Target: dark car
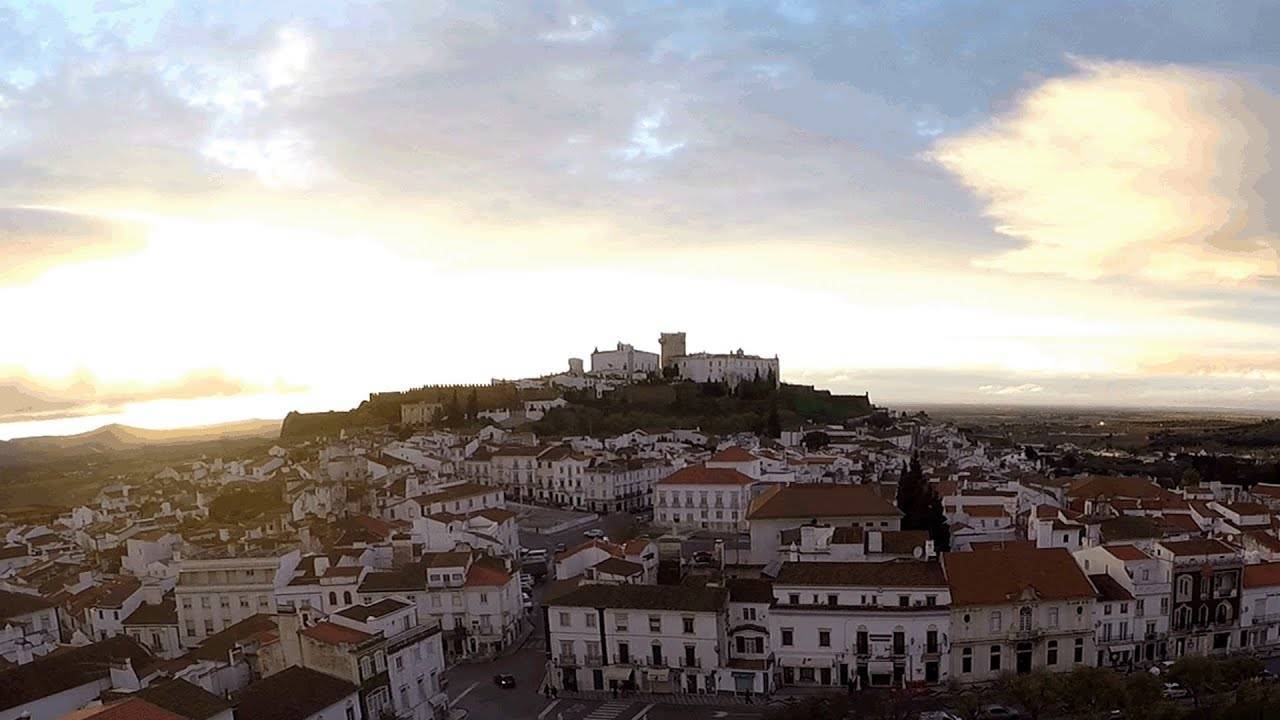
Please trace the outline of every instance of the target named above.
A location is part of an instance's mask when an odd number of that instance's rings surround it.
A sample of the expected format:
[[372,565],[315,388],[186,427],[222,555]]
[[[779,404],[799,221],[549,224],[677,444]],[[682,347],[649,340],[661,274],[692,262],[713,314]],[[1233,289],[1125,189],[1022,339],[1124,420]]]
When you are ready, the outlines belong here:
[[511,674],[498,674],[493,677],[494,684],[501,688],[512,689],[516,687],[516,680]]
[[557,543],[555,546],[555,552],[563,552],[566,548],[565,543]]

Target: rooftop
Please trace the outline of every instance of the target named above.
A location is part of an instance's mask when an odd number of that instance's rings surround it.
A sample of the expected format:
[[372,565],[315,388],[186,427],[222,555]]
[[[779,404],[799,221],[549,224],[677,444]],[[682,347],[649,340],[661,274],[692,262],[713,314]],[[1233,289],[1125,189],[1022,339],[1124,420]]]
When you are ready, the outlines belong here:
[[684,586],[620,585],[601,585],[589,584],[580,586],[554,600],[553,606],[623,609],[666,610],[696,612],[717,612],[724,607],[728,598],[728,591],[722,588],[689,587]]
[[1095,589],[1066,548],[1017,548],[943,553],[942,564],[950,585],[953,605],[972,605],[1003,604],[1017,601],[1025,594],[1048,600],[1095,598]]
[[320,672],[298,666],[294,666],[250,684],[243,692],[235,712],[236,720],[303,720],[311,717],[357,692],[357,688],[350,683]]
[[755,482],[750,477],[735,469],[729,468],[709,468],[702,465],[695,465],[682,468],[655,483],[662,486],[679,485],[731,485],[744,486]]
[[792,485],[771,487],[753,501],[748,511],[748,520],[832,517],[900,517],[902,512],[868,485],[815,485]]
[[851,586],[883,588],[888,587],[947,587],[947,581],[939,562],[903,561],[885,562],[792,562],[784,563],[775,581],[775,586],[793,585],[812,586]]

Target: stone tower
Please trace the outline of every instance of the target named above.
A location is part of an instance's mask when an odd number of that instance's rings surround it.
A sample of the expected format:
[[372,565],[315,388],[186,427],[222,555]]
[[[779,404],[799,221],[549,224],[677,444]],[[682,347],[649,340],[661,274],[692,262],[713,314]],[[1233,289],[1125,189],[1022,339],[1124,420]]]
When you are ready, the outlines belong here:
[[675,358],[686,355],[686,332],[675,332],[673,333],[661,333],[659,341],[660,347],[660,367],[664,369],[675,365]]

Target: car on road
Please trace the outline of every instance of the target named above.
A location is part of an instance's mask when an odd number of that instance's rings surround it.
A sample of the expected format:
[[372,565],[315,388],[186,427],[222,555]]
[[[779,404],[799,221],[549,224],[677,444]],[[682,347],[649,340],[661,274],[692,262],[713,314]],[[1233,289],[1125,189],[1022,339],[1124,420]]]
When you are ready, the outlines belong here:
[[957,714],[944,710],[932,710],[930,711],[924,711],[919,714],[918,720],[962,720]]
[[1189,697],[1190,694],[1188,690],[1179,684],[1174,682],[1166,682],[1163,687],[1162,694],[1166,699],[1181,699]]
[[1006,706],[1000,705],[986,705],[980,711],[977,717],[981,720],[1018,720],[1020,716],[1018,712]]
[[566,548],[566,543],[557,543],[554,548],[556,553],[563,552]]
[[516,681],[513,675],[507,674],[496,674],[493,679],[495,685],[501,688],[508,689],[514,689],[516,686]]
[[531,588],[534,584],[535,580],[533,576],[528,573],[523,573],[523,571],[520,575],[520,581],[522,588],[526,589]]
[[598,539],[604,536],[604,531],[598,528],[594,528],[584,531],[583,536],[594,539]]

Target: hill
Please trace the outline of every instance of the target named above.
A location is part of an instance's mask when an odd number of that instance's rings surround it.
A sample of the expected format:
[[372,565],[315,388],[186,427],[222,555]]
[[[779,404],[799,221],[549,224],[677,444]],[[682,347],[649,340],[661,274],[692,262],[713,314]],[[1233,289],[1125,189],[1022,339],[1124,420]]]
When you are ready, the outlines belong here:
[[11,464],[27,462],[36,459],[58,459],[107,453],[136,448],[187,444],[223,440],[276,437],[280,428],[280,420],[247,420],[214,425],[164,430],[145,429],[117,424],[110,424],[85,433],[66,436],[42,436],[0,441],[0,464]]

